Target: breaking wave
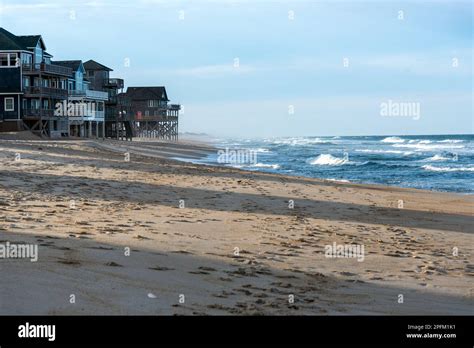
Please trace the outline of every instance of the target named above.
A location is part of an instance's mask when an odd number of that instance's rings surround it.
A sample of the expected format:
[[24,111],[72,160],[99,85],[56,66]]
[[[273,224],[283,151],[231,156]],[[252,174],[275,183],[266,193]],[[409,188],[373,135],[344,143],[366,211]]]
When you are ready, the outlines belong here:
[[401,137],[387,137],[382,140],[381,141],[381,142],[386,143],[402,143],[406,140],[399,138]]
[[430,165],[423,165],[422,168],[429,171],[440,172],[453,172],[460,171],[458,172],[470,171],[474,171],[474,167],[438,167]]
[[322,154],[315,158],[313,158],[308,160],[307,163],[313,165],[321,165],[336,166],[343,165],[349,162],[347,158],[341,158],[335,157],[329,154]]
[[264,168],[279,169],[280,167],[280,165],[276,164],[268,164],[260,163],[256,163],[256,164],[249,166],[251,167]]
[[441,161],[445,161],[450,160],[453,158],[444,157],[440,155],[437,154],[433,156],[425,159],[422,161],[426,162]]
[[411,148],[415,149],[415,151],[427,150],[448,149],[457,149],[464,148],[464,146],[462,145],[454,145],[434,144],[427,144],[417,143],[415,144],[395,144],[391,145],[394,147],[401,148]]

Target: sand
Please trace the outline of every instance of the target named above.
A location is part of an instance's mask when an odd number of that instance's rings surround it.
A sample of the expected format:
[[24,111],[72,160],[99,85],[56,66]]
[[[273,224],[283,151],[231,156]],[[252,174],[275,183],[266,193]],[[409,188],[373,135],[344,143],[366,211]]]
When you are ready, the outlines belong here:
[[[37,244],[39,252],[37,263],[26,259],[0,259],[0,314],[52,314],[241,315],[456,314],[473,314],[474,239],[473,234],[474,199],[472,195],[459,195],[371,185],[359,185],[253,172],[179,162],[169,158],[193,159],[215,149],[192,141],[179,144],[144,141],[133,142],[78,140],[54,141],[23,139],[0,141],[0,242]],[[325,246],[334,244],[364,246],[363,259],[326,257]],[[15,160],[15,153],[20,153],[20,160]],[[129,162],[123,153],[130,153]]]

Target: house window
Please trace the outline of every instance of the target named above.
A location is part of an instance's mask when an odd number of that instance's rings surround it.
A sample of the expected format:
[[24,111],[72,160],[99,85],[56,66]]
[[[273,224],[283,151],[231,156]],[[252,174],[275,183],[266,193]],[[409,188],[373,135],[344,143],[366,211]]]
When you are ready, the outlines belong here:
[[17,56],[18,57],[16,53],[4,53],[0,54],[0,67],[15,67],[19,66],[19,61],[17,60]]
[[145,116],[150,116],[150,114],[149,110],[146,110],[145,112]]
[[34,49],[35,59],[35,64],[39,64],[42,63],[43,59],[43,51],[40,46],[39,48],[38,46]]
[[23,64],[29,66],[31,66],[32,62],[32,55],[24,53],[21,54],[21,59]]
[[152,108],[154,107],[158,107],[160,106],[160,102],[157,100],[148,100],[148,107]]
[[8,67],[9,63],[8,64],[9,55],[7,54],[0,54],[0,66],[3,67]]
[[14,98],[10,97],[6,97],[4,100],[4,110],[7,111],[14,111]]
[[31,102],[31,108],[37,110],[39,109],[39,100],[37,99],[32,99]]

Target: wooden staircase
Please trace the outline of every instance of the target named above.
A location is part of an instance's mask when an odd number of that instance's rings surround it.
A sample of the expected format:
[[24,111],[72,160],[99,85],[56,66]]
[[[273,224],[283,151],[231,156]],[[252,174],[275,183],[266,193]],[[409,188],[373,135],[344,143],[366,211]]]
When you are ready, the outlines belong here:
[[123,124],[124,124],[126,135],[125,133],[126,138],[132,140],[133,137],[135,136],[134,131],[133,125],[132,121],[124,121]]

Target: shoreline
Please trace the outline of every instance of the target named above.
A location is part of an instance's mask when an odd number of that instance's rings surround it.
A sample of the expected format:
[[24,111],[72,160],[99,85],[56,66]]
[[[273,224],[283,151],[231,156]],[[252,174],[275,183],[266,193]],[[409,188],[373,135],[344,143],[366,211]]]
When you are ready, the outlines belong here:
[[[263,173],[281,176],[284,177],[292,177],[302,179],[308,179],[326,182],[332,182],[338,184],[347,184],[359,187],[374,188],[385,188],[390,189],[413,190],[423,192],[427,192],[465,196],[474,196],[474,193],[468,192],[457,192],[422,189],[411,187],[407,187],[392,185],[388,185],[373,183],[358,183],[350,180],[338,179],[327,179],[319,177],[314,177],[288,173],[280,173],[262,170],[254,170],[235,167],[230,165],[199,162],[207,157],[201,157],[178,158],[174,157],[158,157],[161,158],[166,158],[167,160],[174,161],[202,166],[215,167],[223,169],[230,169],[241,171],[245,173]],[[208,148],[209,153],[212,153],[221,149],[204,141],[196,141],[188,139],[180,144],[192,147],[196,145]],[[143,156],[149,156],[147,153],[139,153]],[[166,144],[166,142],[154,141],[158,143]],[[112,147],[110,151],[114,151]],[[119,141],[118,142],[123,143],[123,141]],[[126,144],[131,144],[127,142]]]
[[[15,139],[8,137],[5,140],[0,133],[0,141],[21,141],[45,143],[50,142],[64,143],[77,141],[92,144],[98,148],[116,153],[121,153],[129,147],[129,153],[145,157],[162,159],[201,166],[242,171],[244,173],[264,173],[286,177],[290,177],[302,179],[308,179],[339,184],[347,184],[362,188],[411,190],[423,192],[464,196],[474,196],[473,192],[442,191],[392,185],[374,183],[356,182],[350,180],[316,177],[287,173],[282,173],[260,170],[245,169],[228,165],[199,162],[205,159],[208,155],[222,149],[213,144],[210,136],[185,136],[177,142],[169,142],[165,140],[140,138],[134,138],[132,142],[120,140],[110,139],[103,140],[101,139],[73,138],[56,140],[38,138],[32,141],[27,135],[25,139]],[[171,147],[168,152],[164,151],[160,151],[155,147],[158,146]],[[154,151],[150,151],[150,146],[155,146]],[[123,151],[118,151],[119,147]],[[415,137],[418,135],[409,135]],[[30,133],[28,132],[19,132],[22,133]]]
[[[28,260],[0,259],[4,286],[1,290],[0,314],[87,314],[204,315],[209,314],[238,315],[417,314],[468,314],[472,312],[473,298],[472,278],[474,274],[473,197],[441,192],[372,185],[333,182],[309,178],[187,163],[165,158],[170,154],[183,150],[189,157],[210,149],[201,145],[167,144],[156,145],[136,144],[144,147],[146,156],[131,152],[130,162],[125,161],[121,150],[114,152],[90,141],[0,141],[1,174],[0,179],[0,242],[30,243],[39,245],[39,260],[33,264]],[[338,244],[364,246],[363,262],[353,258],[329,258],[325,256],[325,246]],[[396,302],[399,294],[406,296],[404,304]],[[69,303],[70,294],[76,294],[77,303]],[[177,302],[182,293],[187,298],[184,304]],[[13,161],[16,152],[21,153],[21,161]],[[294,295],[296,303],[288,303],[288,295]],[[397,207],[399,199],[404,201],[403,210]],[[453,255],[453,248],[459,248],[458,256]],[[123,253],[128,247],[131,255]]]

